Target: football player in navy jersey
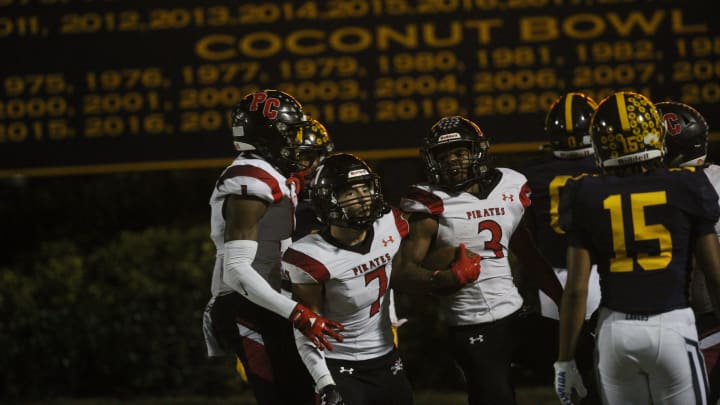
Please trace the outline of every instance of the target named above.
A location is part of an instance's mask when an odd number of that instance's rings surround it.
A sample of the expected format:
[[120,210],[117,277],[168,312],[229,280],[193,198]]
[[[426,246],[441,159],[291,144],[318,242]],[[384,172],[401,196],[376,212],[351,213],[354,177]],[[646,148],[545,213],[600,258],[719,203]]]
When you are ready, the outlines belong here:
[[[464,373],[469,403],[499,405],[516,403],[511,373],[514,345],[513,330],[524,301],[515,284],[509,261],[510,249],[522,260],[524,271],[544,273],[544,277],[533,274],[541,287],[555,300],[559,300],[561,287],[549,263],[540,254],[532,242],[532,237],[522,223],[525,211],[530,204],[530,192],[525,176],[511,169],[490,167],[487,163],[488,139],[475,123],[462,116],[446,116],[435,123],[423,141],[422,156],[429,183],[413,185],[401,200],[401,208],[410,215],[410,233],[403,242],[400,255],[406,265],[418,266],[436,249],[462,244],[482,257],[482,268],[479,278],[457,290],[446,292],[444,305],[453,357]],[[438,292],[431,287],[414,278],[401,265],[395,274],[398,292]]]
[[[667,101],[655,103],[665,122],[667,130],[665,162],[671,167],[683,167],[690,166],[702,169],[717,192],[720,193],[720,166],[707,162],[709,127],[703,116],[695,108],[683,103]],[[720,398],[720,364],[718,360],[720,356],[720,321],[714,311],[714,304],[709,296],[704,276],[702,272],[695,270],[691,278],[691,304],[695,313],[701,348],[704,356],[710,385],[709,403],[715,404]],[[716,234],[720,235],[720,223],[716,223],[715,228]]]
[[[597,106],[596,102],[583,93],[569,92],[554,101],[546,114],[544,130],[552,156],[531,162],[519,169],[527,178],[532,194],[532,204],[528,212],[529,223],[541,252],[549,259],[560,282],[564,286],[567,276],[566,256],[567,244],[567,234],[559,227],[559,201],[565,184],[569,179],[598,171],[595,160],[590,133],[590,120]],[[535,328],[540,334],[533,334],[533,341],[539,341],[544,350],[539,350],[533,345],[531,356],[538,358],[533,368],[549,384],[554,376],[552,363],[557,359],[557,345],[559,312],[556,304],[543,291],[538,291],[541,316],[533,318],[537,322]],[[578,350],[578,366],[588,386],[589,394],[582,403],[599,403],[600,399],[592,384],[594,339],[591,334],[594,324],[592,316],[600,303],[600,289],[596,266],[592,267],[585,320]]]
[[562,404],[571,404],[573,391],[584,394],[583,383],[574,361],[577,339],[585,317],[588,283],[592,260],[597,263],[602,294],[597,327],[597,382],[604,404],[707,404],[707,378],[689,298],[688,286],[693,252],[706,277],[711,295],[720,298],[720,248],[714,227],[720,216],[717,194],[705,175],[695,170],[665,168],[663,162],[665,126],[656,108],[644,95],[632,92],[618,92],[601,101],[591,120],[591,131],[596,158],[603,173],[568,182],[561,203],[561,225],[568,234],[568,278],[560,309],[559,355],[555,367],[555,389]]
[[[408,405],[413,403],[412,391],[393,340],[391,326],[389,293],[395,257],[408,230],[408,224],[399,211],[384,202],[379,179],[365,162],[350,154],[329,155],[313,174],[310,191],[314,209],[325,226],[320,232],[307,235],[294,243],[283,255],[282,264],[293,283],[293,296],[313,310],[345,324],[344,341],[335,343],[333,352],[322,352],[304,333],[296,333],[297,347],[321,394],[323,405]],[[469,258],[463,255],[450,270],[444,271],[453,279],[471,279],[479,274],[479,256]],[[415,269],[419,272],[430,274],[429,270]]]
[[305,306],[280,293],[280,254],[290,245],[294,222],[293,212],[297,199],[297,181],[288,181],[288,176],[300,169],[299,151],[303,128],[311,124],[298,101],[288,94],[278,90],[265,90],[246,95],[232,110],[232,129],[234,144],[240,155],[221,173],[210,199],[211,213],[211,237],[217,248],[217,256],[211,284],[212,297],[206,308],[204,322],[209,355],[233,351],[245,366],[246,374],[258,404],[314,404],[316,400],[312,380],[294,348],[292,326],[322,348],[332,348],[328,336],[340,341],[342,325],[321,317]]

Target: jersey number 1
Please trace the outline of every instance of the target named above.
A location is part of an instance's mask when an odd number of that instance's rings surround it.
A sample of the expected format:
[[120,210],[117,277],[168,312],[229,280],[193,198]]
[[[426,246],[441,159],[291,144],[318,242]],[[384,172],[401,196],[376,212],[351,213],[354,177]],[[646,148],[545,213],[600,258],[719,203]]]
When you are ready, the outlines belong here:
[[672,259],[672,242],[671,235],[667,228],[661,224],[647,225],[645,217],[645,207],[663,205],[667,203],[666,191],[657,192],[634,193],[630,194],[630,214],[633,230],[633,241],[657,240],[659,245],[659,254],[651,256],[647,253],[637,253],[636,257],[628,257],[625,236],[625,211],[620,194],[613,194],[603,200],[603,208],[610,212],[614,257],[610,261],[610,272],[629,272],[633,271],[635,261],[643,270],[648,271],[665,269]]

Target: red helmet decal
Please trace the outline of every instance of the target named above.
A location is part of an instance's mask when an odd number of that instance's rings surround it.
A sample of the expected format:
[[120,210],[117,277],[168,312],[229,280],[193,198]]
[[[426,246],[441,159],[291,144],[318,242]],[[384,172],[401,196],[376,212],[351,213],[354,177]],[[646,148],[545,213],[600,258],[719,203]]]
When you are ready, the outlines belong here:
[[263,92],[257,92],[253,93],[249,108],[250,111],[257,111],[260,105],[263,104],[262,114],[267,118],[272,120],[276,118],[278,113],[276,109],[273,109],[273,107],[278,108],[281,104],[279,98],[272,97],[268,98],[267,93]]
[[273,109],[273,107],[277,107],[276,108],[280,106],[280,100],[276,98],[269,98],[265,103],[263,111],[263,115],[269,119],[274,119],[276,118],[278,113],[277,109]]
[[662,116],[666,124],[667,130],[668,135],[672,136],[676,136],[682,132],[682,126],[679,121],[680,121],[679,117],[674,113],[667,113]]
[[252,99],[249,108],[250,111],[257,111],[260,104],[264,103],[267,98],[267,94],[264,92],[257,92],[253,94],[252,95]]

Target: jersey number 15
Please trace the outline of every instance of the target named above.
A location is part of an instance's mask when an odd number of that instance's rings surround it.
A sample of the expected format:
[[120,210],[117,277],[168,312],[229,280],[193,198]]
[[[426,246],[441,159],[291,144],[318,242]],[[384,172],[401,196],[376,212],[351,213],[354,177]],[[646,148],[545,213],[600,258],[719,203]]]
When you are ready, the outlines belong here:
[[[667,228],[661,224],[647,225],[645,217],[645,207],[663,205],[667,203],[666,191],[653,192],[635,193],[630,194],[629,212],[623,203],[621,194],[613,194],[603,200],[603,208],[609,211],[610,215],[614,256],[610,261],[610,272],[632,272],[635,262],[644,270],[648,271],[665,269],[672,259],[672,240],[671,235]],[[638,252],[635,257],[628,257],[625,230],[627,213],[629,216],[633,231],[633,241],[640,241],[657,240],[659,245],[659,252],[655,256],[642,252]]]

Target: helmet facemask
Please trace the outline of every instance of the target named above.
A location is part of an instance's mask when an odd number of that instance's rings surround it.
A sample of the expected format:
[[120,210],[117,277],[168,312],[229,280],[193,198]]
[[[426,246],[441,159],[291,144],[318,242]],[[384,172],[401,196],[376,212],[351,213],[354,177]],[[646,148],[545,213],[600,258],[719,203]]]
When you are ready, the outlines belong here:
[[354,229],[365,229],[371,226],[373,222],[382,215],[382,197],[379,191],[379,183],[377,178],[373,177],[372,181],[351,184],[350,186],[337,190],[333,195],[339,209],[338,211],[342,213],[338,220],[339,223]]
[[373,223],[384,215],[389,209],[383,198],[380,179],[360,160],[347,154],[329,156],[325,161],[314,173],[314,177],[310,186],[310,192],[314,208],[321,222],[325,224],[362,230],[372,227]]
[[[455,190],[462,190],[470,184],[482,178],[487,171],[486,156],[488,145],[485,141],[480,142],[458,141],[423,149],[423,157],[427,174],[431,183],[445,186]],[[463,148],[465,152],[459,152]]]
[[[486,158],[489,142],[478,126],[471,121],[461,116],[449,116],[441,118],[432,128],[429,135],[425,137],[421,152],[427,176],[430,183],[444,186],[453,190],[462,190],[472,183],[482,179],[487,171]],[[459,155],[455,156],[454,151],[458,151]],[[451,161],[446,160],[449,156]],[[465,151],[461,151],[463,147]]]
[[296,127],[294,136],[288,137],[291,143],[281,149],[281,157],[285,162],[286,167],[291,168],[294,176],[302,180],[309,179],[310,174],[334,149],[334,145],[329,136],[326,129],[321,123],[314,119],[310,118],[308,122]]

